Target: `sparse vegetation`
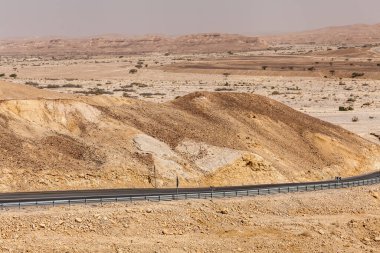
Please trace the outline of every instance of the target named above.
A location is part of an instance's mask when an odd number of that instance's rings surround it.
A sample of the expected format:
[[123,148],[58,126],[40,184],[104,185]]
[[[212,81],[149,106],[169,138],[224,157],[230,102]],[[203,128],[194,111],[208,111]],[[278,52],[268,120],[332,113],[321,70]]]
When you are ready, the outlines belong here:
[[111,95],[114,93],[110,91],[109,91],[99,88],[93,88],[87,91],[76,91],[73,93],[80,93],[88,95],[99,95],[106,94]]
[[26,83],[24,84],[28,85],[36,87],[39,86],[39,83],[31,81],[24,82]]
[[56,89],[62,87],[59,85],[54,84],[50,84],[45,87],[51,89]]
[[[134,82],[130,84],[132,86],[130,87],[135,86],[136,86],[140,88],[144,88],[149,86],[148,85],[143,83]],[[126,86],[121,86],[124,87],[128,87]]]
[[81,88],[84,86],[77,84],[78,85],[74,84],[65,84],[61,87],[66,88]]
[[163,93],[160,93],[156,92],[158,93],[144,92],[146,93],[141,93],[138,95],[145,97],[159,96],[163,96],[167,94]]
[[235,90],[231,88],[226,88],[222,87],[224,88],[217,88],[214,90],[219,92],[222,91],[231,91]]
[[360,72],[353,72],[351,76],[352,78],[361,77],[365,75],[364,73]]
[[355,109],[351,106],[345,107],[346,106],[339,106],[339,111],[352,111]]

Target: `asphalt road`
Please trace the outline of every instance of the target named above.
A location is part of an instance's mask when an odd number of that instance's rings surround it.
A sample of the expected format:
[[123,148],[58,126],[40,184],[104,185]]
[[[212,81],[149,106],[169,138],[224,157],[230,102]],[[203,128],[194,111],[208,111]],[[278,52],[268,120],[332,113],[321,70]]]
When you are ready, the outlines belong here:
[[[178,190],[175,188],[143,188],[109,189],[85,190],[61,191],[28,192],[6,193],[0,193],[0,203],[17,203],[43,201],[75,200],[84,199],[117,198],[144,196],[152,196],[190,193],[214,193],[227,191],[248,190],[266,189],[270,188],[289,187],[300,187],[310,185],[333,183],[337,183],[339,181],[333,180],[327,181],[319,181],[311,182],[293,183],[271,184],[251,185],[239,186],[196,188],[179,188]],[[380,178],[380,172],[376,172],[372,173],[348,178],[343,178],[339,182],[350,182],[369,179]]]

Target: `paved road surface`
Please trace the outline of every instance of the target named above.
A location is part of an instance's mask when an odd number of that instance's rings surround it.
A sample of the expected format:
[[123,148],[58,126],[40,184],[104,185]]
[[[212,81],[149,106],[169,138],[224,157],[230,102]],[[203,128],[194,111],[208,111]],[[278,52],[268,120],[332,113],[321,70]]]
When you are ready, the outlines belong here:
[[[153,188],[117,189],[84,190],[64,191],[29,192],[5,193],[0,193],[0,203],[21,203],[26,202],[72,200],[87,199],[114,198],[124,198],[142,196],[153,196],[190,193],[213,193],[229,191],[244,190],[252,190],[273,188],[286,187],[300,187],[310,185],[333,183],[335,183],[339,181],[333,180],[329,181],[306,182],[300,183],[268,184],[245,186],[212,187],[204,188],[178,188],[178,193],[176,188],[161,188],[157,189]],[[369,179],[380,178],[380,172],[376,172],[372,173],[343,179],[338,182],[349,182]]]

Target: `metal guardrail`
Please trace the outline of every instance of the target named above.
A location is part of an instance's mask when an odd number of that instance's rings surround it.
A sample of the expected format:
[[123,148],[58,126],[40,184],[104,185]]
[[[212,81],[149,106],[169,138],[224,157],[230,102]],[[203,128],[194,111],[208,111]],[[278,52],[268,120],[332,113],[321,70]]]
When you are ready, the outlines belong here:
[[171,201],[176,200],[199,199],[226,198],[237,197],[254,196],[285,193],[302,192],[347,188],[370,185],[376,184],[380,184],[380,177],[374,178],[347,182],[323,183],[284,187],[274,187],[251,189],[220,191],[213,191],[211,187],[210,191],[191,193],[165,194],[151,195],[129,196],[121,196],[102,198],[65,199],[60,200],[20,202],[4,203],[0,203],[0,207],[1,209],[14,207],[19,208],[26,206],[52,206],[63,205],[86,204],[117,202],[153,201]]

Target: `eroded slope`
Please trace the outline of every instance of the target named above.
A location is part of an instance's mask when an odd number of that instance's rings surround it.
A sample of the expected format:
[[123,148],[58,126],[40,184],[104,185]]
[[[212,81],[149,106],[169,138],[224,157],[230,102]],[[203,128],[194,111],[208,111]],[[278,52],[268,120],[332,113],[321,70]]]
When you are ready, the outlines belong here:
[[43,98],[33,95],[38,89],[10,84],[0,84],[1,93],[25,94],[21,96],[2,95],[0,103],[0,173],[0,187],[1,191],[127,187],[175,186],[175,177],[180,177],[181,186],[231,185],[328,179],[336,175],[349,176],[379,168],[379,147],[341,128],[306,115],[265,97],[251,94],[196,92],[164,104],[158,104],[132,99],[100,96],[90,97],[70,97],[56,93],[46,93]]

